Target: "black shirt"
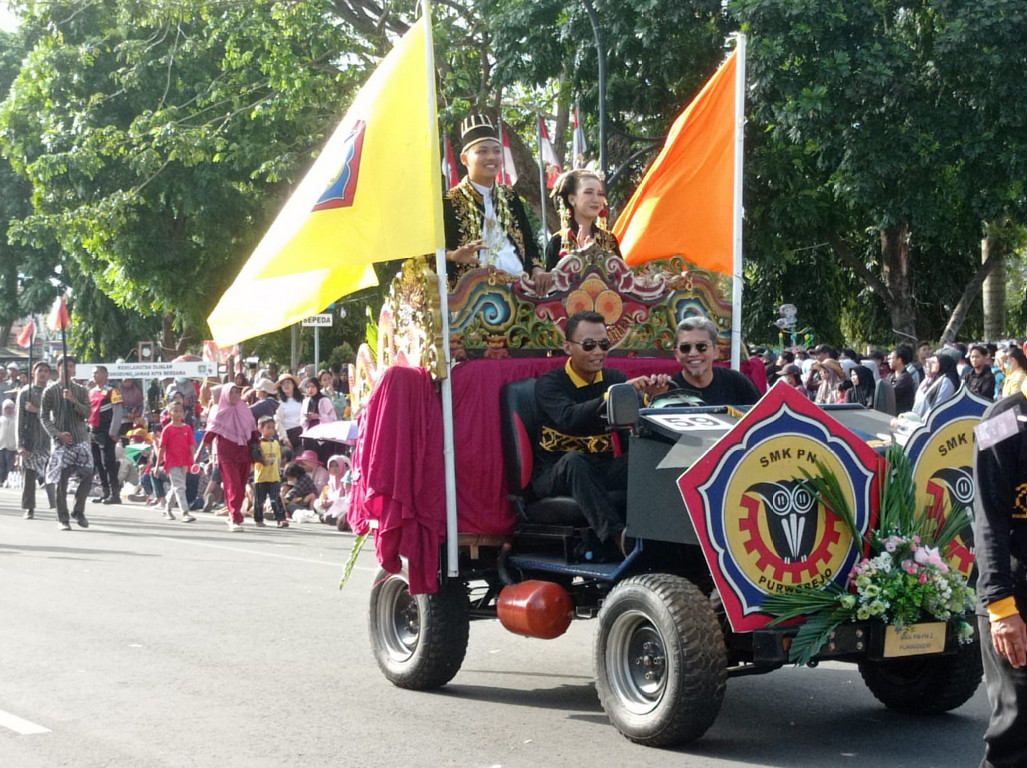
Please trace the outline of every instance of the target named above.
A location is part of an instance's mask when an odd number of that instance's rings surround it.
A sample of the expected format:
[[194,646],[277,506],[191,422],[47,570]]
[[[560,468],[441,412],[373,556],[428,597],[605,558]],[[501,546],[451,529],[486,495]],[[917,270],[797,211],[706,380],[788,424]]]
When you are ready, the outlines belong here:
[[888,375],[887,379],[892,385],[894,392],[897,413],[904,413],[912,410],[916,393],[916,385],[912,375],[907,372],[893,372]]
[[987,400],[994,400],[995,394],[995,377],[990,367],[985,367],[979,374],[972,366],[968,366],[966,375],[962,378],[966,384],[967,389],[978,396]]
[[568,374],[565,366],[548,372],[536,380],[535,395],[540,417],[540,443],[535,446],[535,475],[539,474],[569,451],[580,450],[613,458],[611,434],[605,419],[605,394],[610,385],[627,381],[627,376],[618,369],[602,369],[602,380],[580,386]]
[[[1016,433],[986,449],[975,446],[974,471],[976,490],[974,505],[974,537],[976,561],[979,573],[977,588],[979,602],[978,611],[983,614],[987,605],[1010,596],[1016,596],[1018,606],[1022,612],[1027,604],[1027,493],[1027,424],[1018,420]],[[983,423],[1011,409],[1020,417],[1027,414],[1027,398],[1019,392],[1001,400],[989,407],[982,418]]]
[[686,382],[682,372],[675,373],[671,378],[671,382],[680,389],[698,396],[708,405],[748,405],[755,404],[759,399],[760,395],[754,384],[743,374],[728,368],[713,367],[713,380],[707,387],[700,388]]

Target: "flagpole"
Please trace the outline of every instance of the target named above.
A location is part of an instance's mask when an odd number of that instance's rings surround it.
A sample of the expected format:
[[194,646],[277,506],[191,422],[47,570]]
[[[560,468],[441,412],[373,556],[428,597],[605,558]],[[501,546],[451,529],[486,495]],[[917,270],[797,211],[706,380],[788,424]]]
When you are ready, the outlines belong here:
[[36,329],[33,316],[30,313],[29,321],[32,326],[32,329],[29,337],[28,358],[29,383],[31,386],[32,380],[33,354],[34,337]]
[[539,169],[540,199],[541,229],[545,236],[547,242],[550,235],[547,224],[546,197],[546,169],[543,151],[542,116],[541,112],[537,112],[537,124]]
[[[452,389],[452,364],[449,341],[450,331],[448,305],[448,289],[444,243],[436,243],[436,269],[440,306],[442,349],[445,376],[441,382],[441,396],[443,416],[443,449],[446,504],[446,573],[453,578],[459,574],[458,523],[456,487]],[[422,10],[428,21],[425,26],[427,38],[426,52],[427,58],[427,90],[429,101],[429,112],[431,123],[428,127],[429,135],[439,137],[433,49],[431,30],[430,0],[422,0]],[[436,232],[444,232],[443,222],[437,214]]]
[[744,149],[746,36],[739,32],[736,36],[736,48],[738,56],[736,68],[735,99],[735,138],[734,151],[733,242],[732,297],[731,363],[732,369],[739,370],[741,361],[742,306],[743,292],[743,234],[742,230],[743,218],[743,171]]

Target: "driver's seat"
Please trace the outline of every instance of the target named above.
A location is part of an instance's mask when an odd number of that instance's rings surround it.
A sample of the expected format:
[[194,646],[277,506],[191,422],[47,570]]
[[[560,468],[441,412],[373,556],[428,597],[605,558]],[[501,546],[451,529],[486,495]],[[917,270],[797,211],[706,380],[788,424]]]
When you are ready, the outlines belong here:
[[559,496],[537,499],[530,488],[534,463],[534,450],[539,440],[540,419],[535,396],[535,377],[507,383],[503,386],[500,393],[502,435],[508,484],[511,499],[522,522],[550,525],[584,527],[588,524],[577,502],[569,496]]

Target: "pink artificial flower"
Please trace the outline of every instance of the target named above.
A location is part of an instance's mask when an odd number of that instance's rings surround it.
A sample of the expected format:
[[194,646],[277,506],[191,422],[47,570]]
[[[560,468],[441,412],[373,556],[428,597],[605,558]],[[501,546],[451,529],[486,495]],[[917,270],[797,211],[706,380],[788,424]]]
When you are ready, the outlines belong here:
[[918,581],[921,585],[922,584],[926,583],[928,579],[928,574],[925,572],[921,572],[918,577]]
[[906,560],[902,561],[901,566],[904,571],[909,574],[916,574],[919,570],[918,565],[911,560]]
[[938,568],[944,572],[947,571],[947,565],[943,560],[938,549],[925,546],[915,552],[914,556],[917,563],[921,565],[931,565]]

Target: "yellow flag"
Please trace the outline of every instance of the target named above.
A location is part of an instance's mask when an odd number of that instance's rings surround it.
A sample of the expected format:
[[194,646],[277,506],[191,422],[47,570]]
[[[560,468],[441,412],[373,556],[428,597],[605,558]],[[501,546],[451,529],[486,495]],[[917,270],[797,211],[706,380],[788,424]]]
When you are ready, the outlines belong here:
[[288,326],[322,310],[343,295],[377,283],[371,263],[434,253],[444,242],[440,180],[441,175],[432,58],[430,19],[426,13],[397,43],[368,80],[314,164],[208,319],[215,343],[222,347]]

